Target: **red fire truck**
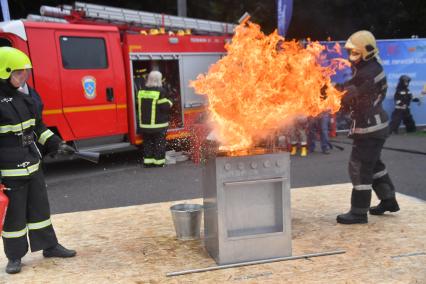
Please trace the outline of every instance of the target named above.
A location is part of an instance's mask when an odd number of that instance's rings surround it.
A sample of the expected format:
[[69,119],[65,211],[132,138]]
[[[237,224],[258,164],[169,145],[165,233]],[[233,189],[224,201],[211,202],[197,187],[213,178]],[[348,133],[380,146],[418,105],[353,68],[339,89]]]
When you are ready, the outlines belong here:
[[[205,98],[194,93],[193,89],[189,87],[189,81],[195,79],[197,75],[207,71],[209,66],[220,58],[225,52],[224,45],[230,38],[234,25],[222,23],[115,8],[76,2],[74,6],[60,9],[58,14],[52,13],[56,8],[43,7],[52,15],[62,17],[56,20],[38,16],[42,21],[26,20],[13,21],[0,23],[0,46],[13,46],[25,52],[33,63],[32,76],[29,83],[41,94],[44,105],[43,118],[48,127],[61,136],[63,140],[73,143],[79,149],[90,149],[96,151],[111,151],[141,144],[143,140],[137,134],[137,109],[135,97],[138,90],[144,86],[144,79],[150,70],[160,70],[163,74],[165,86],[172,96],[174,101],[168,135],[168,140],[189,137],[191,133],[191,127],[205,109]],[[191,29],[192,34],[176,35],[177,29],[186,30]],[[159,34],[151,36],[152,28],[161,28]]]

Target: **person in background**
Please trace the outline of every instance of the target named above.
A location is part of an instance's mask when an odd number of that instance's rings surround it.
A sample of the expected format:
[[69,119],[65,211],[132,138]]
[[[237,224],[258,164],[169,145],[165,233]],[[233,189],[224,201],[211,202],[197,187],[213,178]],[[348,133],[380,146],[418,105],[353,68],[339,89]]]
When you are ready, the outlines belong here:
[[300,148],[300,156],[305,157],[306,157],[308,153],[307,148],[307,133],[306,135],[307,118],[304,116],[299,116],[295,117],[294,120],[293,124],[291,125],[290,134],[291,152],[289,153],[293,156],[297,154],[298,145]]
[[4,191],[9,200],[9,206],[6,213],[2,234],[4,250],[8,260],[5,272],[12,274],[20,272],[22,267],[21,259],[28,251],[27,236],[30,242],[31,252],[43,250],[43,257],[72,257],[76,255],[76,251],[67,249],[59,244],[50,218],[50,211],[44,176],[40,165],[42,156],[36,145],[36,142],[45,147],[46,151],[65,155],[74,153],[75,149],[68,145],[45,126],[42,120],[40,108],[31,96],[26,95],[20,91],[25,85],[31,73],[32,64],[26,54],[17,49],[9,47],[0,47],[0,163],[1,183],[10,190]]
[[[343,224],[369,223],[367,214],[380,215],[387,211],[394,212],[398,211],[399,207],[395,197],[395,189],[384,164],[381,159],[381,152],[389,131],[387,114],[382,107],[382,103],[386,95],[387,87],[386,76],[378,58],[378,50],[374,36],[370,31],[363,30],[352,34],[346,42],[345,47],[348,51],[350,61],[354,70],[354,76],[342,85],[345,93],[342,99],[342,108],[348,110],[351,115],[352,123],[348,136],[353,139],[353,145],[349,163],[349,173],[352,184],[351,206],[349,212],[337,216],[337,222]],[[381,202],[376,206],[370,208],[372,188],[376,193]]]
[[323,154],[330,154],[331,145],[329,141],[329,133],[330,115],[330,111],[325,111],[318,116],[311,119],[309,126],[309,135],[308,139],[309,143],[309,151],[310,153],[314,152],[316,146],[315,143],[317,137],[318,131],[320,136],[320,142],[321,150]]
[[169,121],[170,109],[173,104],[162,85],[162,74],[158,71],[151,71],[149,74],[144,88],[138,92],[138,121],[143,140],[143,163],[144,167],[161,167],[165,166],[166,137],[167,129],[169,125]]
[[402,120],[406,128],[406,132],[416,132],[416,125],[410,111],[410,105],[411,101],[419,103],[421,101],[417,98],[413,98],[413,96],[409,89],[409,85],[411,78],[406,75],[402,75],[399,80],[394,97],[395,109],[392,113],[390,127],[390,132],[393,133],[398,134],[398,130]]

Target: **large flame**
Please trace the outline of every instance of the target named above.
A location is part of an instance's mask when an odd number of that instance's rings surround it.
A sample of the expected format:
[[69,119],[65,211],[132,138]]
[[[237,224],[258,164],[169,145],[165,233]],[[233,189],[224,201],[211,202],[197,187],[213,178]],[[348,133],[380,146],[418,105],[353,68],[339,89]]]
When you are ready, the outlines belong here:
[[[339,59],[325,61],[324,51],[326,47],[316,42],[309,42],[306,47],[296,41],[286,41],[275,32],[267,36],[261,32],[259,25],[247,21],[237,27],[231,43],[226,46],[227,55],[211,66],[207,74],[200,74],[195,81],[190,83],[197,93],[208,95],[209,111],[216,130],[219,141],[230,150],[245,149],[251,147],[256,139],[264,136],[282,127],[292,118],[300,115],[315,116],[329,109],[333,113],[339,110],[341,97],[343,93],[335,89],[331,83],[330,77],[334,74],[336,69],[348,64],[345,60]],[[326,99],[320,97],[322,87],[326,94]],[[328,62],[326,67],[324,62]]]

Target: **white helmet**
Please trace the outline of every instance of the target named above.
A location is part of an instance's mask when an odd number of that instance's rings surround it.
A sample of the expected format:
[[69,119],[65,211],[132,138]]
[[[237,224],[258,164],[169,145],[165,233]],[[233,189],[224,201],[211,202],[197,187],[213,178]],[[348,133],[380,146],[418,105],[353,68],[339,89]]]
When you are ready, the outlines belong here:
[[378,49],[376,44],[376,40],[373,34],[365,29],[360,31],[356,32],[349,37],[345,44],[345,48],[349,50],[349,60],[356,62],[360,60],[361,58],[366,61],[374,57],[378,54]]

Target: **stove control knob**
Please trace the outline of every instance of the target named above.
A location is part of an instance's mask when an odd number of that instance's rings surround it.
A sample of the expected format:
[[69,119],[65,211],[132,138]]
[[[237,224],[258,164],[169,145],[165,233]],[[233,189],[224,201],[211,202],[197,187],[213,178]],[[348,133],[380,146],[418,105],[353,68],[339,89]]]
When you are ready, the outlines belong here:
[[226,163],[224,167],[226,171],[227,169],[227,171],[231,170],[232,166],[230,165],[232,164]]
[[238,168],[239,170],[243,170],[244,168],[244,163],[240,162],[238,164]]
[[268,160],[266,160],[263,164],[265,168],[267,168],[271,167],[271,162]]
[[257,167],[257,163],[255,162],[251,162],[251,164],[250,165],[252,169],[256,169]]
[[278,167],[282,167],[284,164],[285,163],[281,160],[277,160],[276,162],[276,166]]

